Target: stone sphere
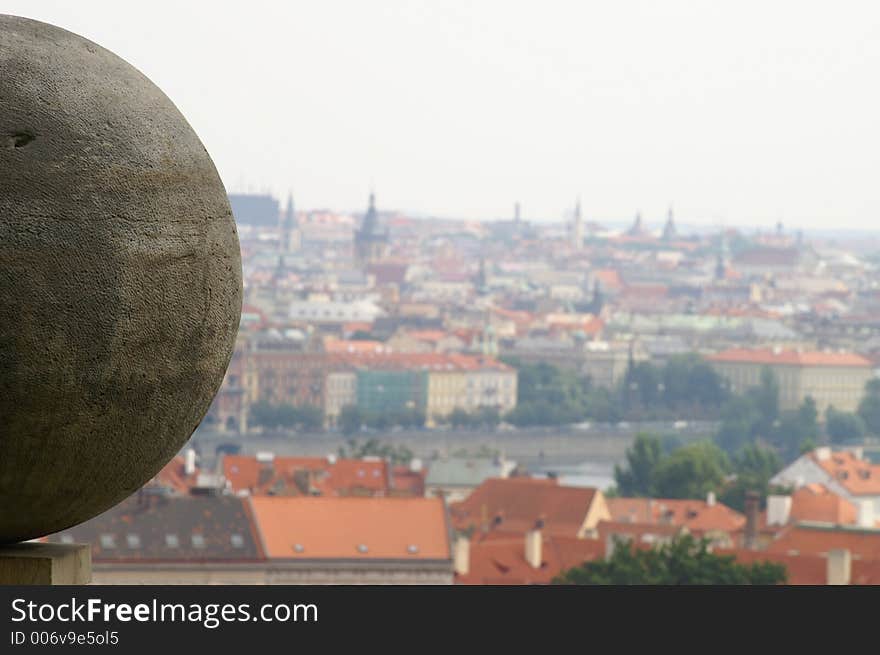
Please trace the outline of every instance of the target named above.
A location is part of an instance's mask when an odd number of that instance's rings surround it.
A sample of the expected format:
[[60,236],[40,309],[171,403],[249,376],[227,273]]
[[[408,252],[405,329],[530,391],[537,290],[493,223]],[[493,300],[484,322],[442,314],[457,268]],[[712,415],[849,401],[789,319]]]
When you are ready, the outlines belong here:
[[173,103],[139,71],[109,51],[73,33],[36,21],[0,14],[0,544],[29,539],[66,529],[106,510],[141,487],[180,450],[205,415],[228,367],[240,318],[242,290],[239,242],[224,187],[202,143]]

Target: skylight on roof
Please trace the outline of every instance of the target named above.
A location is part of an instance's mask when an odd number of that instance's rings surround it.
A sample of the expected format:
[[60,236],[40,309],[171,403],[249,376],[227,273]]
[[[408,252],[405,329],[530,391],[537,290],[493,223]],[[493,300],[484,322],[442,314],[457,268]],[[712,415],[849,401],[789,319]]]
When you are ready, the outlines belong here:
[[363,553],[367,553],[368,551],[368,547],[364,544],[359,544],[357,547],[358,552]]
[[300,553],[304,552],[304,547],[302,544],[296,543],[298,544],[294,544],[293,549],[296,553]]
[[230,534],[230,541],[231,545],[235,548],[242,548],[244,545],[244,537],[240,534]]
[[165,539],[166,546],[169,548],[178,548],[180,544],[179,543],[179,537],[175,534],[166,534]]
[[101,547],[107,549],[111,549],[116,547],[114,535],[110,534],[102,534],[100,537],[100,541]]
[[141,541],[139,535],[133,533],[129,533],[126,538],[128,548],[133,549],[141,548]]

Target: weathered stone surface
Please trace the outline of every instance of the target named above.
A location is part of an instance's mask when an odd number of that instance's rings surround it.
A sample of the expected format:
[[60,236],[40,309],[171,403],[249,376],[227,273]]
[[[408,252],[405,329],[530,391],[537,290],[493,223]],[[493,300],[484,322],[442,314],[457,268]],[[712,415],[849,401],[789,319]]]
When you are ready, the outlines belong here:
[[220,384],[231,355],[241,308],[241,264],[236,230],[223,186],[201,142],[171,101],[141,73],[109,51],[65,30],[32,20],[0,15],[0,544],[32,538],[75,525],[113,506],[148,480],[179,450],[203,417]]

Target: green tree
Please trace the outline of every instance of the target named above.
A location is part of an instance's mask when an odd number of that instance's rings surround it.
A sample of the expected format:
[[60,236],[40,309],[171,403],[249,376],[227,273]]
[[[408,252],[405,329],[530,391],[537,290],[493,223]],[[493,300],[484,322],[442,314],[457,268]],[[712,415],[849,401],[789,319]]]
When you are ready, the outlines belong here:
[[339,447],[339,457],[361,459],[365,457],[378,457],[389,460],[394,464],[407,464],[413,459],[414,455],[412,451],[407,447],[402,445],[398,446],[385,443],[381,443],[375,439],[370,439],[363,443],[350,438],[347,442],[347,447]]
[[323,428],[324,416],[323,410],[319,407],[311,405],[303,405],[295,408],[295,424],[305,431],[315,431]]
[[667,543],[651,549],[633,548],[631,543],[617,543],[609,559],[586,562],[580,566],[564,571],[553,580],[553,584],[590,585],[763,585],[784,584],[787,580],[787,571],[783,565],[771,562],[757,562],[746,565],[738,563],[733,556],[715,554],[709,551],[709,540],[695,540],[691,535],[682,535]]
[[721,377],[710,364],[695,353],[672,356],[662,370],[663,393],[664,401],[668,407],[679,411],[686,410],[690,416],[716,414],[729,394]]
[[472,424],[472,419],[468,412],[460,408],[455,408],[450,414],[447,422],[455,428],[470,427]]
[[663,455],[660,439],[655,436],[645,433],[638,433],[633,444],[626,452],[627,467],[623,468],[615,465],[614,475],[617,491],[621,496],[628,497],[648,496],[652,494],[654,487],[654,478],[655,472],[662,459]]
[[829,407],[826,413],[826,431],[832,442],[837,443],[859,440],[863,439],[867,431],[864,421],[860,415],[856,413],[844,412],[837,411],[834,407]]
[[338,425],[341,431],[345,434],[352,434],[360,430],[364,423],[364,417],[358,407],[354,405],[346,405],[341,409],[338,421]]
[[880,435],[880,379],[873,379],[868,381],[865,387],[865,393],[858,407],[858,413],[864,422],[869,432],[875,435]]
[[759,385],[747,390],[746,395],[753,401],[758,414],[758,421],[754,428],[754,432],[761,436],[767,436],[772,430],[773,426],[779,415],[779,385],[775,375],[770,367],[764,366],[761,371]]
[[653,472],[652,496],[664,498],[691,498],[696,499],[705,498],[707,494],[720,488],[730,468],[730,463],[725,453],[711,442],[701,442],[686,446],[675,451],[659,463]]
[[802,452],[809,445],[816,443],[819,433],[816,404],[812,397],[807,397],[802,403],[797,410],[783,412],[778,421],[773,427],[770,436],[770,441],[786,459],[792,459]]
[[745,496],[748,491],[756,491],[764,500],[770,493],[781,493],[787,490],[773,487],[769,484],[769,479],[780,470],[782,464],[780,458],[774,450],[754,444],[750,444],[740,451],[738,455],[733,458],[733,467],[735,474],[735,478],[724,486],[718,498],[726,505],[739,511],[745,511]]
[[716,436],[716,441],[720,447],[730,454],[736,453],[756,439],[762,420],[762,415],[757,405],[756,399],[751,395],[737,395],[730,398],[725,404],[721,413],[721,423]]
[[549,363],[523,364],[512,360],[508,361],[518,369],[518,386],[517,407],[504,418],[510,423],[521,426],[536,425],[561,425],[576,422],[586,418],[586,400],[589,389],[589,380],[568,369],[562,369]]

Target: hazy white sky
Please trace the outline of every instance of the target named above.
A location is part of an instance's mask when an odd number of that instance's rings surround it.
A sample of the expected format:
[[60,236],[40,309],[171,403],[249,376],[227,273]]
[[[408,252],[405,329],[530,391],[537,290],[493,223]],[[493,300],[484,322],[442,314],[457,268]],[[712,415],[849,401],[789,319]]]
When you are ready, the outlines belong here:
[[575,0],[570,2],[462,0],[457,2],[377,0],[232,1],[2,0],[0,11],[43,20],[77,32],[112,50],[143,71],[172,98],[200,135],[230,190],[267,189],[282,197],[292,188],[299,207],[361,208],[374,184],[380,206],[454,217],[493,218],[511,214],[514,200],[521,200],[525,218],[558,220],[580,195],[587,218],[622,221],[640,209],[650,225],[659,222],[671,201],[683,223],[771,225],[780,219],[793,228],[868,227],[880,220],[880,2],[790,0]]

